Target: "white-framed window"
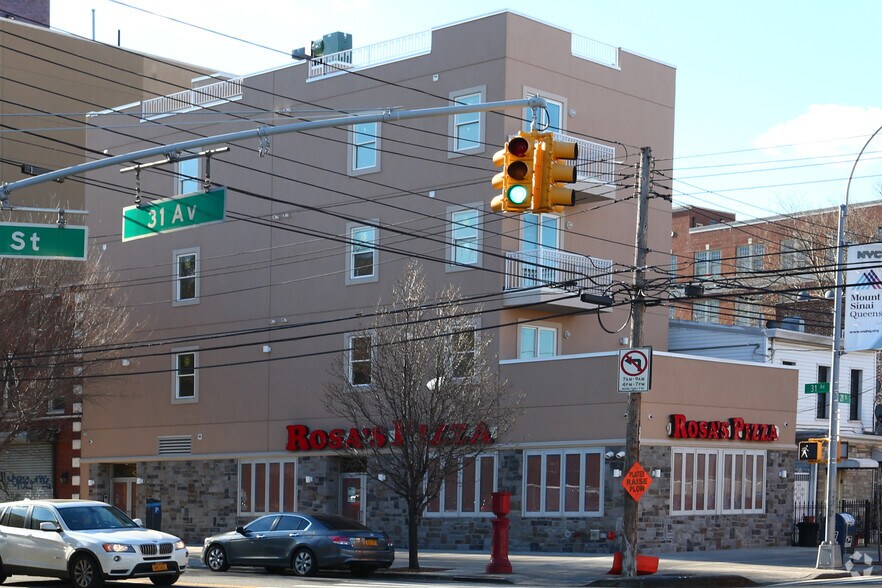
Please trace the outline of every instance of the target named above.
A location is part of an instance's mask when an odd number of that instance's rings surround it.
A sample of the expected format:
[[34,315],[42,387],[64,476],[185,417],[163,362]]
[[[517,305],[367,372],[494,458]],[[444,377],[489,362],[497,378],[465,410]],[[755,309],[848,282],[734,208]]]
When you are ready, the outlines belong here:
[[694,276],[719,276],[722,274],[721,257],[721,250],[706,250],[704,251],[698,251],[694,253]]
[[764,244],[749,244],[736,247],[736,271],[741,274],[762,271],[764,268],[765,249]]
[[692,304],[692,320],[697,322],[720,323],[720,301],[715,299],[707,299],[705,300],[697,301]]
[[175,182],[176,180],[175,194],[179,195],[197,192],[201,190],[202,182],[200,176],[200,157],[194,157],[194,158],[178,161],[176,165]]
[[372,354],[373,338],[371,334],[367,333],[352,334],[348,336],[347,357],[349,380],[352,385],[369,385],[371,381]]
[[173,364],[173,402],[177,403],[192,402],[198,402],[198,350],[192,349],[186,349],[174,350],[172,354]]
[[350,172],[379,171],[379,122],[361,122],[352,126],[351,130],[350,161]]
[[[525,98],[532,98],[538,96],[545,98],[547,105],[545,109],[539,111],[539,119],[536,129],[541,132],[548,132],[563,133],[565,126],[565,119],[564,114],[566,107],[564,98],[535,90],[527,89],[525,92]],[[530,131],[533,117],[533,109],[527,108],[524,112],[524,131]]]
[[451,353],[452,367],[453,376],[456,378],[468,378],[474,376],[474,365],[476,349],[476,331],[472,330],[456,333],[453,337]]
[[531,325],[519,325],[519,358],[524,359],[551,357],[557,355],[558,335],[558,329],[554,327]]
[[762,310],[762,306],[755,302],[748,300],[735,300],[735,309],[734,324],[742,326],[762,326],[764,315]]
[[378,228],[369,226],[350,226],[348,230],[349,237],[347,283],[356,283],[377,280],[377,254]]
[[199,247],[173,251],[174,262],[173,299],[173,305],[179,305],[194,304],[199,302]]
[[461,209],[450,212],[450,244],[449,259],[452,265],[452,269],[461,269],[465,266],[477,266],[480,260],[480,233],[479,228],[480,218],[478,209]]
[[766,450],[713,449],[697,448],[673,448],[671,515],[717,514],[752,514],[765,512],[766,468]]
[[238,515],[261,515],[270,513],[291,512],[297,510],[296,483],[297,464],[296,459],[282,459],[278,460],[243,460],[239,462],[239,488]]
[[[484,130],[483,126],[484,114],[480,112],[465,112],[455,114],[450,117],[449,130],[449,147],[450,155],[454,156],[465,153],[473,153],[483,151],[484,147]],[[450,100],[455,105],[474,105],[482,103],[485,91],[484,87],[461,90],[450,94]]]
[[430,517],[435,516],[492,516],[492,492],[496,490],[497,476],[497,458],[495,453],[463,458],[461,470],[452,473],[441,481],[439,494],[427,506],[425,514]]
[[601,450],[599,448],[578,450],[540,450],[524,452],[524,461],[523,516],[601,516],[603,508],[603,478]]

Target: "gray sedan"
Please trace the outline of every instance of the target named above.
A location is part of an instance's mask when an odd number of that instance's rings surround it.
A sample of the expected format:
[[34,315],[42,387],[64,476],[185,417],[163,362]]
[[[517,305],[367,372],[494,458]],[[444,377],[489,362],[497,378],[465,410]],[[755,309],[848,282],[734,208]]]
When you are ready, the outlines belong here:
[[374,531],[356,521],[338,515],[291,513],[282,513],[260,517],[244,527],[240,526],[236,530],[206,538],[204,542],[203,562],[213,572],[224,572],[231,566],[263,567],[272,572],[281,572],[289,568],[298,576],[313,576],[321,569],[349,569],[355,576],[366,576],[381,568],[388,568],[394,561],[393,543],[381,532]]

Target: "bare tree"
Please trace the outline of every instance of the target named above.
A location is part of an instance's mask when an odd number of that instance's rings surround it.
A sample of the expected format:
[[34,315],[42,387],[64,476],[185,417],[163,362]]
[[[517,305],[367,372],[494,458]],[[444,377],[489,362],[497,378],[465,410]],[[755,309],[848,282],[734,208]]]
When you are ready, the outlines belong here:
[[0,288],[4,311],[0,316],[0,372],[3,384],[0,415],[0,454],[13,442],[24,434],[37,438],[46,433],[46,414],[68,408],[75,402],[81,402],[82,380],[87,374],[100,372],[103,358],[108,356],[107,345],[119,340],[126,329],[128,312],[114,288],[107,284],[107,273],[97,252],[92,252],[89,262],[0,258]]
[[331,411],[347,420],[358,431],[369,430],[374,432],[369,443],[344,444],[343,452],[361,457],[369,474],[385,473],[384,484],[406,502],[410,569],[418,569],[418,529],[427,504],[438,495],[443,480],[457,473],[466,461],[487,450],[496,439],[511,429],[519,409],[519,400],[499,377],[497,361],[487,353],[489,339],[475,329],[475,314],[466,311],[455,288],[445,289],[430,303],[420,265],[413,261],[393,288],[391,306],[379,307],[372,325],[354,338],[349,353],[351,361],[341,359],[332,370],[333,379],[327,384],[327,402]]

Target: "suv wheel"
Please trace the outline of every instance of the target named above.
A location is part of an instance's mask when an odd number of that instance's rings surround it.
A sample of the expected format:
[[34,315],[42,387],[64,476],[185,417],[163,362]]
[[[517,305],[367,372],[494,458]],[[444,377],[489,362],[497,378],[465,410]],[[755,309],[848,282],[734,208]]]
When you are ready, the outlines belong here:
[[172,575],[163,575],[151,576],[150,579],[153,584],[157,586],[170,586],[177,582],[181,574],[174,574]]
[[85,554],[77,554],[71,560],[69,566],[69,572],[71,581],[76,588],[98,588],[104,585],[103,573],[100,566],[92,556]]

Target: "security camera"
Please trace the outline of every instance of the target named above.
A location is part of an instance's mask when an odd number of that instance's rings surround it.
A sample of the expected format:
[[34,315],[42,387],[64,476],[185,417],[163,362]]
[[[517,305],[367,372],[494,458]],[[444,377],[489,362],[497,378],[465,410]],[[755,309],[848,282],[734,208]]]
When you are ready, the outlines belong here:
[[605,453],[605,457],[608,459],[612,459],[614,456],[615,455],[613,451],[608,451]]
[[617,458],[620,459],[624,458],[625,454],[625,451],[620,451],[615,454],[616,459]]

